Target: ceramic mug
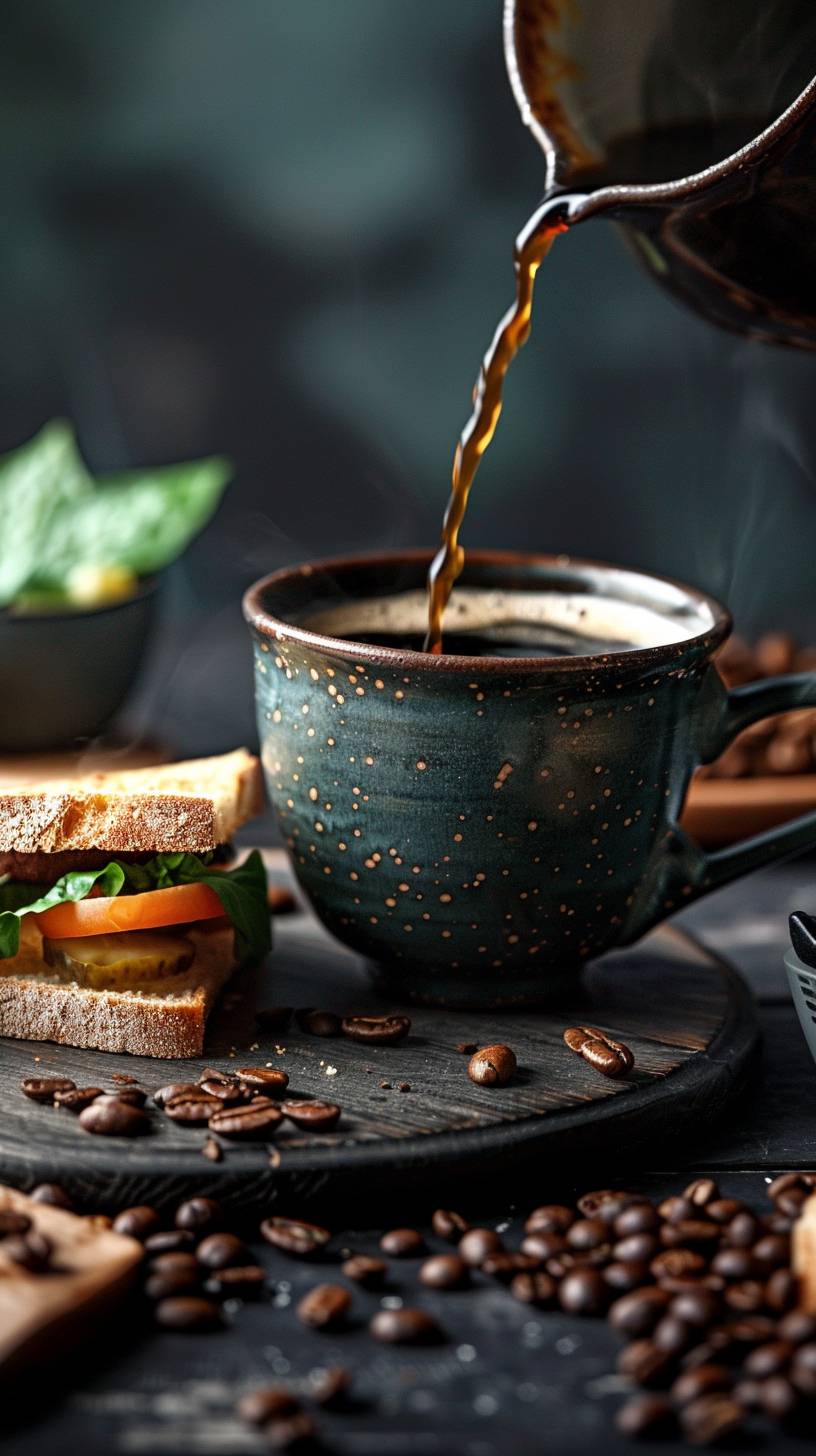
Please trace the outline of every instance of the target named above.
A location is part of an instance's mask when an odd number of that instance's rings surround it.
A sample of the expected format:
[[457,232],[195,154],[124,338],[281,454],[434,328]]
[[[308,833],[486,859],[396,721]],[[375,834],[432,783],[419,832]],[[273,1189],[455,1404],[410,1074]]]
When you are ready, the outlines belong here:
[[[249,589],[243,605],[254,643],[257,712],[266,781],[298,879],[320,918],[337,937],[371,960],[401,994],[437,1004],[505,1005],[546,999],[566,971],[636,938],[675,910],[751,869],[816,843],[816,812],[718,854],[705,854],[678,826],[692,770],[718,756],[737,732],[761,717],[816,703],[816,675],[791,675],[726,691],[712,660],[732,628],[728,611],[701,592],[654,576],[568,558],[473,551],[445,619],[450,641],[490,632],[496,654],[521,641],[521,655],[429,655],[399,644],[422,640],[428,556],[422,553],[364,556],[293,567],[268,576]],[[386,631],[398,645],[375,640]]]

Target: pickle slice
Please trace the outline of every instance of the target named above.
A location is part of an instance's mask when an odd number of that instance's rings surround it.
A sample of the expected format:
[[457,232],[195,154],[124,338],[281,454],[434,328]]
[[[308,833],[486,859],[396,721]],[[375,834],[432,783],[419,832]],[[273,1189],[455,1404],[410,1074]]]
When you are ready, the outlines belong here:
[[188,969],[195,954],[194,944],[184,936],[154,931],[137,931],[58,939],[43,938],[43,955],[46,963],[60,973],[88,987],[95,988],[135,989],[147,982],[177,975]]

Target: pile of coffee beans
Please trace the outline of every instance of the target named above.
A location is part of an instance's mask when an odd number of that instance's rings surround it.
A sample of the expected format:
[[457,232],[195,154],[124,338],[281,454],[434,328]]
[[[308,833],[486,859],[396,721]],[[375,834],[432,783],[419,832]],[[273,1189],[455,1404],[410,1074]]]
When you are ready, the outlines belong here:
[[[816,768],[816,710],[804,708],[788,712],[752,725],[739,734],[716,762],[700,770],[700,776],[726,778],[786,774],[812,773]],[[762,635],[753,647],[739,637],[732,637],[718,654],[717,666],[727,686],[731,687],[791,672],[816,672],[816,647],[797,648],[788,633],[773,632]]]

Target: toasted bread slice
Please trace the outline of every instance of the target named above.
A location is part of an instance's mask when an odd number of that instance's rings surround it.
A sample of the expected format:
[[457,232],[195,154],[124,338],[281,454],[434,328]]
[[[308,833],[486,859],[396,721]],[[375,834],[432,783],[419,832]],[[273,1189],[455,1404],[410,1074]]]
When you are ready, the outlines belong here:
[[196,947],[195,957],[188,971],[133,990],[93,990],[55,975],[42,958],[42,936],[28,920],[22,922],[19,955],[0,961],[0,1036],[161,1058],[196,1057],[203,1051],[206,1019],[224,985],[236,969],[233,927],[219,924],[213,929],[190,927],[184,932]]
[[99,773],[68,781],[16,787],[0,793],[0,852],[43,853],[98,849],[117,853],[205,852],[229,840],[238,828],[263,808],[262,778],[259,760],[242,748],[221,756],[112,773]]

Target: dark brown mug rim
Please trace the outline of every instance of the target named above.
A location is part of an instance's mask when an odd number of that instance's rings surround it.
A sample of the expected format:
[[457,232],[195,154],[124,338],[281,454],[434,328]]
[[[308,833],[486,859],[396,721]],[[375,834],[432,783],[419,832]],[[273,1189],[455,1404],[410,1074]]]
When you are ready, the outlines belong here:
[[326,635],[286,622],[266,611],[262,600],[268,591],[319,573],[330,574],[378,564],[397,567],[408,564],[430,565],[434,553],[420,549],[397,552],[371,552],[316,560],[278,569],[255,582],[244,594],[242,603],[244,618],[256,631],[275,640],[293,642],[324,653],[416,671],[477,672],[481,674],[605,670],[641,665],[648,666],[696,647],[711,650],[727,638],[733,627],[731,615],[715,598],[684,583],[662,575],[573,556],[483,549],[468,551],[468,563],[497,567],[570,568],[582,573],[604,570],[619,576],[655,582],[681,592],[696,605],[710,610],[713,624],[699,635],[664,645],[606,653],[552,657],[500,657],[479,655],[437,654],[394,648]]

